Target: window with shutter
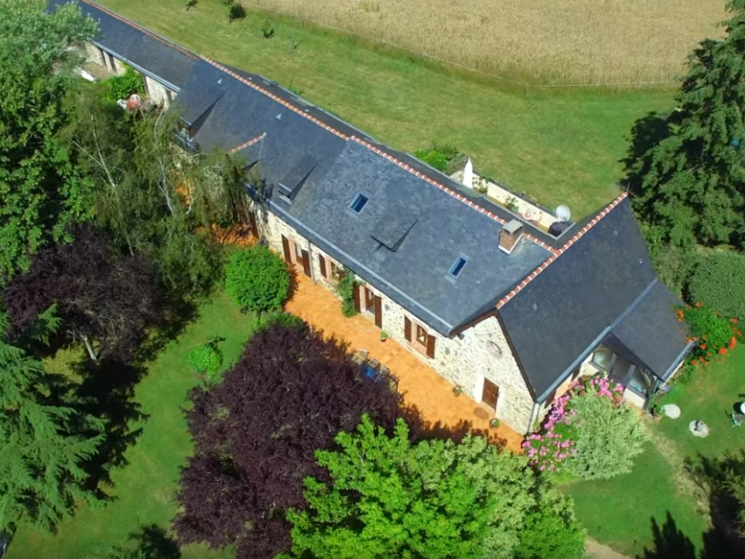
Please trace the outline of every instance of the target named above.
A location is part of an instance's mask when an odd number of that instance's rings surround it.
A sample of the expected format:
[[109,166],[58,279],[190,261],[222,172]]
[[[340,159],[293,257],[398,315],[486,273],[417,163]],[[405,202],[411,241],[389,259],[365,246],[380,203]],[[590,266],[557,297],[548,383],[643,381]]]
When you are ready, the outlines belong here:
[[404,317],[404,321],[405,339],[410,342],[412,341],[412,326],[411,322],[408,317]]
[[328,278],[326,266],[326,260],[323,256],[319,254],[319,261],[320,271],[322,276],[327,279]]

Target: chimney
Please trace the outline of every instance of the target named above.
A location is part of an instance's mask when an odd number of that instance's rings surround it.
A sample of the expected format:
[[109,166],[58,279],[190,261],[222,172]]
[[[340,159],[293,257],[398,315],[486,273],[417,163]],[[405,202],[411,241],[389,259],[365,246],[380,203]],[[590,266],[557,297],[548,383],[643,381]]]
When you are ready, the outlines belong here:
[[469,157],[466,162],[464,169],[463,175],[463,179],[462,181],[463,185],[469,188],[473,188],[473,166],[471,161]]
[[503,226],[502,230],[500,232],[499,245],[499,249],[509,254],[512,252],[517,245],[521,238],[523,233],[522,223],[513,219]]

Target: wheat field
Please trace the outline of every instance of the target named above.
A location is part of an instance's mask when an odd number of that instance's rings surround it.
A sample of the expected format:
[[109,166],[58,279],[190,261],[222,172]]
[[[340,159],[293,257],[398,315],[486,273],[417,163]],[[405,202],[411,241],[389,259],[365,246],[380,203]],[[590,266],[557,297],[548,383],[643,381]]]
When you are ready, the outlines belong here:
[[725,0],[311,0],[244,0],[243,4],[298,17],[320,25],[339,29],[480,71],[521,81],[556,84],[596,84],[665,82],[675,79],[685,68],[686,57],[701,39],[718,36],[723,32],[716,24],[726,18]]

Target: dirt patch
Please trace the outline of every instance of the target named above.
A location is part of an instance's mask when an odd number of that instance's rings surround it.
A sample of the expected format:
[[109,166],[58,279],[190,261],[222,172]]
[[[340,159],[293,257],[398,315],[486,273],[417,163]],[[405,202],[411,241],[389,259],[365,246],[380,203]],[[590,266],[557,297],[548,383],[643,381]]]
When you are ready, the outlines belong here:
[[632,559],[628,556],[620,553],[590,538],[587,538],[586,543],[586,552],[589,559]]

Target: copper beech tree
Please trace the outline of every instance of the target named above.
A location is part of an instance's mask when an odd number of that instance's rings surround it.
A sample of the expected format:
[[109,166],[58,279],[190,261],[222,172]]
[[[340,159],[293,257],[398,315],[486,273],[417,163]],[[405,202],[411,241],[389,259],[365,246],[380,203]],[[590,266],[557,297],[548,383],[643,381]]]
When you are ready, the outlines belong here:
[[304,479],[309,476],[324,478],[324,470],[316,463],[315,450],[330,448],[338,432],[352,432],[366,413],[380,426],[391,430],[401,413],[398,396],[384,383],[366,378],[341,344],[334,340],[325,340],[322,335],[297,319],[286,319],[267,325],[252,338],[239,361],[225,376],[223,383],[210,389],[198,387],[191,394],[193,407],[187,414],[190,430],[196,444],[196,452],[182,472],[181,488],[178,498],[183,511],[174,521],[181,543],[204,542],[215,548],[235,543],[237,558],[268,558],[290,550],[290,526],[285,517],[287,509],[304,509]]
[[145,337],[147,327],[158,323],[162,316],[162,308],[153,270],[149,261],[141,255],[121,256],[112,247],[104,232],[89,224],[74,226],[70,231],[74,239],[71,243],[55,245],[41,250],[32,258],[30,269],[25,273],[15,276],[2,292],[2,304],[10,318],[11,333],[26,331],[37,317],[55,303],[57,314],[62,321],[61,329],[74,341],[84,344],[91,359],[112,358],[128,362]]

